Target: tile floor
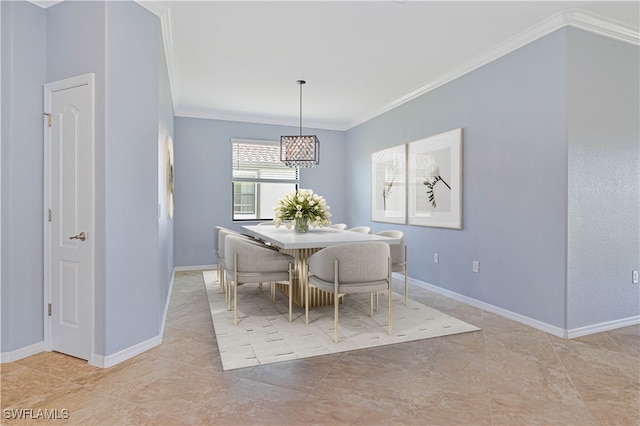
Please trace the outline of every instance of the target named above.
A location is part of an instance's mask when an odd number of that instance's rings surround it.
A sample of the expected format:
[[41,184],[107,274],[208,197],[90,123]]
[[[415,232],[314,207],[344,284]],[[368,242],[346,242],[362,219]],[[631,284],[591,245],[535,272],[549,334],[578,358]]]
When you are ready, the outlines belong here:
[[489,424],[502,425],[640,425],[640,325],[570,340],[565,340],[418,288],[410,288],[412,298],[482,328],[481,332],[468,333],[223,372],[220,361],[201,272],[176,273],[163,341],[160,346],[109,369],[94,368],[85,362],[58,353],[42,353],[11,363],[1,364],[1,424],[44,424],[43,419],[9,420],[11,410],[32,409],[35,417],[39,409],[58,410],[55,424],[76,425],[102,424],[107,425],[149,424],[158,425],[203,424],[244,425],[329,424],[398,425],[404,424],[477,425]]

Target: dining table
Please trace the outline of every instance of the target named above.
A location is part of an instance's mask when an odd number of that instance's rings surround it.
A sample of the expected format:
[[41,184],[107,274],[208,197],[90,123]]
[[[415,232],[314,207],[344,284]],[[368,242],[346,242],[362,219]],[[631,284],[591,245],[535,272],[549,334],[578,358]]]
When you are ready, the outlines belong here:
[[333,305],[333,295],[317,288],[309,288],[307,280],[307,260],[311,255],[325,247],[346,243],[382,241],[391,244],[401,244],[401,239],[366,233],[357,232],[326,227],[310,227],[307,232],[301,233],[285,226],[276,227],[275,225],[246,225],[242,227],[246,233],[252,237],[276,248],[282,252],[292,255],[295,260],[294,270],[295,274],[294,281],[291,286],[281,286],[280,289],[286,293],[291,289],[291,295],[293,302],[300,307],[304,307],[305,300],[304,291],[309,291],[309,307]]

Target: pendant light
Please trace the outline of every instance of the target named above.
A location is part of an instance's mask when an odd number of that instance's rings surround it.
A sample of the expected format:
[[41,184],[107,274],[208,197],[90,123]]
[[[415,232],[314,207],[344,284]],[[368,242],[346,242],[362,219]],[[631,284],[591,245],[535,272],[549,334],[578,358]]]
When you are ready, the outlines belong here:
[[281,161],[289,167],[304,167],[309,168],[314,167],[319,164],[319,141],[316,135],[302,135],[302,86],[306,83],[303,79],[297,81],[300,87],[300,134],[296,136],[281,136]]

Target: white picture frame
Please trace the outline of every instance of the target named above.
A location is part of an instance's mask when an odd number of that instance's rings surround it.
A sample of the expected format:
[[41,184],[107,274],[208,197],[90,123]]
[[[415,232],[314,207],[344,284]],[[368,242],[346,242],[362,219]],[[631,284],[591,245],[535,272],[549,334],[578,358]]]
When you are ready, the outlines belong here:
[[407,166],[408,198],[408,220],[410,225],[458,229],[462,229],[462,127],[422,139],[408,144]]
[[371,195],[372,221],[400,224],[406,224],[406,146],[404,144],[374,152],[371,156]]

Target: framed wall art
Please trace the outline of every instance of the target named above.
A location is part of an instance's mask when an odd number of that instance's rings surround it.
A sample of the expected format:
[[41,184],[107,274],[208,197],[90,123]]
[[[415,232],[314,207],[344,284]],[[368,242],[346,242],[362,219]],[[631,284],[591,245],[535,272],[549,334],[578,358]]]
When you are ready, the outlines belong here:
[[384,222],[402,224],[406,224],[406,145],[400,145],[372,153],[371,174],[372,182],[371,186],[372,190],[371,198],[372,214],[372,221]]
[[409,224],[414,225],[458,229],[462,229],[462,129],[459,128],[423,139],[408,144],[408,158],[407,162],[408,176],[408,214]]
[[170,219],[173,218],[174,210],[174,195],[175,191],[174,172],[174,153],[172,137],[168,135],[167,144],[167,152],[166,175],[166,189],[167,205],[168,215]]

